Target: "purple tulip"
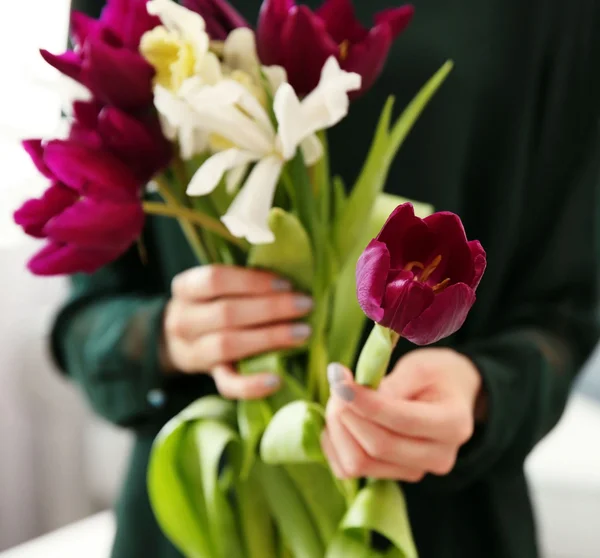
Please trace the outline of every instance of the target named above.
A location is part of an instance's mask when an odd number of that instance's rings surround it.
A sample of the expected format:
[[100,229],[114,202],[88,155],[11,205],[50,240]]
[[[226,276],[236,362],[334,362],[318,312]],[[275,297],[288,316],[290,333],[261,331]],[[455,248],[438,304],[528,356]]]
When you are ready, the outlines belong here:
[[106,149],[126,164],[140,182],[145,183],[156,174],[167,166],[170,161],[172,153],[171,145],[163,135],[158,121],[153,114],[147,115],[144,119],[136,118],[114,107],[103,107],[101,103],[94,101],[84,102],[78,101],[73,104],[73,110],[75,118],[72,124],[69,139],[96,150]]
[[418,345],[432,344],[456,332],[463,324],[475,300],[475,293],[486,267],[486,257],[484,249],[478,241],[467,241],[463,226],[458,216],[449,212],[439,212],[423,219],[415,216],[411,203],[405,203],[396,208],[376,238],[370,242],[357,263],[357,296],[362,309],[369,318]]
[[160,23],[159,19],[148,14],[146,8],[147,0],[110,0],[98,20],[76,11],[72,16],[72,35],[77,48],[59,55],[52,54],[45,50],[40,51],[46,61],[62,73],[77,81],[89,89],[92,95],[104,103],[116,106],[122,109],[134,111],[146,107],[152,103],[152,80],[154,76],[154,70],[138,51],[141,36]]
[[137,53],[128,50],[121,46],[116,46],[105,41],[99,35],[86,41],[82,49],[76,52],[68,51],[61,55],[54,55],[45,50],[40,51],[45,60],[63,74],[77,81],[86,87],[94,97],[107,104],[113,105],[122,109],[132,111],[143,109],[151,105],[153,99],[152,82],[154,75],[154,68]]
[[182,4],[187,8],[199,14],[204,20],[206,24],[206,30],[211,39],[219,41],[223,41],[232,30],[242,27],[250,27],[246,21],[229,3],[224,0],[183,0]]
[[70,140],[64,141],[55,140],[45,144],[38,140],[29,140],[24,143],[33,159],[54,182],[40,199],[27,200],[14,214],[15,221],[31,236],[48,239],[46,245],[28,262],[31,272],[40,275],[68,274],[78,272],[92,272],[120,256],[140,235],[144,222],[144,214],[140,199],[141,183],[126,165],[106,151],[98,151]]
[[382,70],[393,40],[406,28],[415,10],[409,5],[384,10],[374,16],[375,25],[369,30],[364,28],[355,15],[351,0],[326,0],[320,8],[314,12],[304,5],[296,5],[294,0],[265,0],[261,8],[257,31],[257,49],[262,63],[268,65],[281,65],[286,69],[289,81],[299,95],[305,95],[314,89],[318,83],[323,65],[330,56],[335,56],[344,70],[359,73],[362,77],[362,88],[354,96],[359,95],[371,87]]

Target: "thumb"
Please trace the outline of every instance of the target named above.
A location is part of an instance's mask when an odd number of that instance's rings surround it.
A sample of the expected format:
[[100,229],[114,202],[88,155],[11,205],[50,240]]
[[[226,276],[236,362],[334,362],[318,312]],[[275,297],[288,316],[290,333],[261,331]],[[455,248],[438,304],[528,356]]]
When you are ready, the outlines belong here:
[[435,384],[434,378],[437,374],[436,371],[440,364],[438,356],[438,349],[417,349],[403,356],[396,364],[392,370],[382,381],[378,389],[399,398],[408,400],[421,399]]

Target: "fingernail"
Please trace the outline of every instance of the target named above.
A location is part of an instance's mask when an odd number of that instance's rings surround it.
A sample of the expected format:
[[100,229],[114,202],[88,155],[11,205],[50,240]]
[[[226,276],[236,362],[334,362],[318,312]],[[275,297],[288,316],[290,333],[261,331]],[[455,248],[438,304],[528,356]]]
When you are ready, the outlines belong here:
[[308,311],[312,309],[313,305],[313,299],[308,296],[298,296],[294,298],[294,305],[297,310],[302,311]]
[[343,400],[347,402],[353,401],[355,394],[352,388],[347,385],[339,383],[331,384],[331,388],[333,392],[337,396]]
[[270,375],[265,378],[264,383],[265,387],[272,388],[279,387],[281,383],[281,378],[277,375]]
[[330,363],[327,368],[327,378],[329,383],[333,385],[342,381],[345,377],[344,372],[342,366],[338,363]]
[[292,289],[292,285],[289,281],[282,279],[277,278],[272,281],[272,289],[276,291],[289,291]]
[[307,324],[301,323],[297,323],[299,324],[294,324],[291,328],[292,337],[297,340],[305,340],[311,336],[312,330],[311,326]]

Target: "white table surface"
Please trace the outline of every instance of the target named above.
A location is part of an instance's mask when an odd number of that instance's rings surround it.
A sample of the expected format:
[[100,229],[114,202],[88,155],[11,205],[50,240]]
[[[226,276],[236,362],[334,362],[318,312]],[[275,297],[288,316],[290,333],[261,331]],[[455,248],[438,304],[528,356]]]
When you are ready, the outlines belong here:
[[[581,395],[575,394],[572,398],[562,420],[556,428],[535,450],[526,462],[526,469],[540,525],[541,542],[544,558],[598,558],[600,554],[600,405]],[[104,512],[40,538],[0,554],[0,558],[109,558],[115,527],[112,512]]]

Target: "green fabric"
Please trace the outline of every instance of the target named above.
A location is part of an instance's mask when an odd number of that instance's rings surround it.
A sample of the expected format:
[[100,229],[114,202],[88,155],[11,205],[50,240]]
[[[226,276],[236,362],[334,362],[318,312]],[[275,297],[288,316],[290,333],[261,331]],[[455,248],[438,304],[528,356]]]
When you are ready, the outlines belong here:
[[[598,256],[597,205],[600,42],[596,32],[600,25],[600,8],[598,0],[577,3],[467,0],[459,5],[445,0],[416,0],[416,20],[394,47],[385,72],[373,92],[353,105],[351,116],[334,129],[330,139],[333,167],[349,184],[356,175],[386,95],[395,93],[401,108],[447,57],[455,60],[455,70],[418,123],[393,167],[388,190],[462,215],[469,237],[480,239],[488,252],[489,266],[478,293],[477,302],[464,328],[446,343],[467,353],[479,367],[489,396],[489,419],[462,450],[455,470],[446,477],[428,477],[421,483],[404,487],[415,536],[421,558],[535,558],[535,529],[523,471],[523,459],[560,417],[573,379],[598,338],[597,317]],[[149,220],[145,240],[149,261],[143,266],[135,248],[118,262],[93,276],[76,278],[73,297],[58,317],[53,335],[55,355],[68,374],[81,385],[95,410],[107,419],[135,430],[138,439],[118,509],[119,526],[114,558],[169,558],[177,554],[161,535],[150,513],[145,485],[145,470],[152,436],[171,415],[198,396],[215,388],[205,377],[162,376],[158,367],[157,342],[162,311],[172,277],[194,263],[176,224],[157,218]],[[384,0],[355,0],[358,13],[366,23],[373,11],[389,6]],[[157,409],[147,402],[148,391],[158,386],[166,393],[166,405]],[[255,19],[259,0],[236,2],[249,18]],[[74,4],[92,10],[100,4],[91,0]],[[400,343],[399,354],[411,348]]]

